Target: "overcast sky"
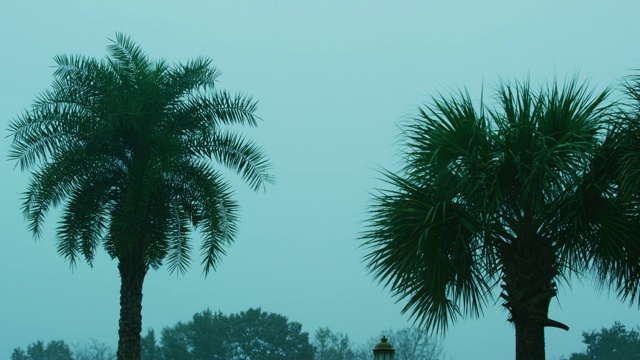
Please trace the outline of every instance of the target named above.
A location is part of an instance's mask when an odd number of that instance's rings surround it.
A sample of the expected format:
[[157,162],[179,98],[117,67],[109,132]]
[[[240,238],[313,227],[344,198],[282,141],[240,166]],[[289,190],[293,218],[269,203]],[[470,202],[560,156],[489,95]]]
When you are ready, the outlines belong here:
[[[277,183],[264,193],[251,193],[238,177],[229,176],[241,205],[240,232],[217,271],[204,279],[197,259],[186,276],[169,275],[166,270],[150,271],[144,286],[143,331],[151,327],[158,331],[207,308],[229,313],[256,307],[287,316],[311,333],[321,326],[348,333],[354,342],[363,342],[388,327],[401,328],[411,324],[393,298],[366,273],[358,243],[371,193],[379,185],[377,168],[394,168],[399,161],[396,140],[398,123],[415,113],[416,107],[438,93],[465,87],[478,99],[483,82],[487,92],[500,80],[531,78],[535,82],[579,75],[601,90],[640,67],[640,3],[636,1],[536,1],[312,1],[135,1],[1,0],[0,5],[0,129],[0,155],[6,159],[10,139],[6,138],[8,122],[31,104],[38,93],[51,85],[54,54],[71,53],[102,57],[116,32],[128,33],[151,57],[183,62],[200,55],[212,58],[223,74],[218,84],[227,90],[244,92],[259,100],[260,127],[247,133],[263,146],[273,162]],[[51,212],[43,240],[34,242],[20,213],[21,192],[25,190],[28,177],[7,161],[0,161],[2,183],[0,260],[0,359],[9,359],[12,349],[39,340],[61,339],[72,343],[93,338],[115,346],[117,339],[119,284],[116,264],[102,252],[92,269],[82,263],[73,271],[55,251],[56,212]],[[571,331],[546,330],[548,360],[582,350],[581,331],[611,326],[616,319],[631,328],[640,323],[640,311],[598,291],[587,278],[584,283],[562,288],[550,311],[550,317],[570,325]],[[453,359],[514,359],[514,331],[499,304],[488,308],[481,320],[462,320],[450,329],[444,340],[444,352]]]

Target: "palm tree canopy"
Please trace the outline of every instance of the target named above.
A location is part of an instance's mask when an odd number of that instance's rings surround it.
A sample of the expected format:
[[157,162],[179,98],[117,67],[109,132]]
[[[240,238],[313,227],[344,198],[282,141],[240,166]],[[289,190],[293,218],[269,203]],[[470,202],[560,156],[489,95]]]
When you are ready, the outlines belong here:
[[229,186],[214,165],[218,163],[240,174],[252,189],[258,190],[273,180],[269,173],[270,165],[263,152],[256,144],[232,130],[235,125],[256,126],[259,119],[255,114],[256,102],[246,95],[229,93],[214,86],[220,73],[206,57],[171,65],[162,60],[152,61],[126,35],[118,34],[108,49],[109,56],[102,60],[87,57],[60,55],[55,57],[56,66],[52,88],[41,93],[30,109],[13,120],[9,127],[13,140],[9,157],[23,170],[31,170],[31,179],[24,197],[23,212],[34,235],[40,237],[45,216],[53,208],[63,206],[62,218],[57,228],[58,252],[74,265],[81,255],[91,265],[97,249],[102,245],[111,257],[122,259],[124,254],[143,253],[146,266],[157,268],[166,260],[171,271],[185,271],[191,260],[190,234],[195,230],[203,236],[201,249],[205,274],[214,268],[236,234],[237,206]]
[[[636,227],[633,218],[617,205],[611,183],[603,180],[601,163],[605,163],[603,148],[608,138],[610,107],[605,102],[610,91],[595,93],[573,79],[560,87],[557,83],[534,91],[528,82],[503,83],[498,87],[494,107],[474,103],[468,93],[461,92],[455,96],[434,98],[430,105],[419,108],[417,117],[402,126],[402,155],[404,165],[400,172],[382,171],[386,188],[378,191],[369,210],[369,221],[361,239],[367,253],[364,258],[368,268],[380,282],[389,287],[398,301],[406,301],[405,309],[420,325],[429,329],[444,330],[460,316],[480,316],[484,307],[493,299],[493,289],[502,281],[502,297],[513,316],[526,299],[514,298],[516,291],[510,284],[544,277],[547,299],[555,296],[555,281],[586,270],[597,244],[615,244],[621,241],[616,235]],[[529,274],[523,269],[528,251],[536,251],[536,260],[545,263],[545,274]],[[598,212],[592,201],[610,205],[608,212]],[[547,326],[567,327],[545,317]],[[539,268],[535,263],[528,268]]]
[[597,276],[597,282],[604,287],[617,292],[618,298],[631,303],[640,303],[640,243],[636,225],[640,223],[640,179],[640,76],[637,72],[625,78],[622,84],[622,93],[623,97],[615,117],[616,122],[606,145],[608,154],[593,167],[605,174],[610,186],[604,188],[610,193],[614,193],[616,198],[615,204],[594,203],[594,207],[600,207],[599,213],[608,213],[614,209],[623,213],[625,217],[633,219],[633,229],[637,232],[622,231],[617,235],[618,242],[605,242],[593,244],[594,271]]

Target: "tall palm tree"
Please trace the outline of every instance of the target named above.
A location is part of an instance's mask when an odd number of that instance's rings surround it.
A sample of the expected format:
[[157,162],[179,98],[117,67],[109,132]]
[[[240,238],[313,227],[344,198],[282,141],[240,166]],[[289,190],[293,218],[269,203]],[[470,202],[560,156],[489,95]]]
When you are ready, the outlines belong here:
[[[418,115],[402,128],[404,166],[398,173],[383,171],[386,188],[378,192],[370,209],[370,218],[361,240],[367,251],[365,258],[368,268],[380,282],[391,289],[393,295],[406,303],[404,310],[426,329],[444,330],[460,316],[480,316],[499,284],[500,295],[515,327],[517,359],[544,359],[544,327],[568,329],[566,325],[548,318],[549,303],[557,294],[556,283],[585,271],[594,260],[594,247],[615,244],[625,240],[618,235],[637,231],[637,218],[617,206],[617,198],[611,180],[602,173],[609,147],[607,91],[597,94],[573,80],[560,87],[557,83],[534,91],[528,82],[505,83],[498,87],[495,107],[474,104],[468,93],[435,98],[430,105],[420,108]],[[612,205],[606,212],[601,205]]]
[[59,55],[54,58],[57,65],[52,88],[43,92],[30,109],[12,120],[9,129],[13,138],[10,154],[22,170],[31,170],[30,182],[24,197],[23,212],[35,237],[41,237],[44,218],[51,208],[61,206],[63,211],[57,230],[57,251],[74,266],[81,256],[91,265],[98,249],[102,246],[112,258],[117,260],[121,279],[118,359],[140,359],[141,310],[143,281],[149,268],[158,269],[165,261],[170,271],[185,272],[190,263],[192,248],[190,237],[194,233],[202,238],[201,250],[205,275],[216,267],[235,235],[238,205],[233,199],[231,189],[214,165],[218,163],[240,174],[252,189],[257,190],[273,180],[268,172],[270,166],[260,148],[229,127],[235,125],[257,126],[256,102],[246,95],[233,95],[213,87],[220,73],[206,57],[171,65],[162,60],[153,61],[125,35],[119,33],[108,49],[109,54],[103,61],[88,57]]

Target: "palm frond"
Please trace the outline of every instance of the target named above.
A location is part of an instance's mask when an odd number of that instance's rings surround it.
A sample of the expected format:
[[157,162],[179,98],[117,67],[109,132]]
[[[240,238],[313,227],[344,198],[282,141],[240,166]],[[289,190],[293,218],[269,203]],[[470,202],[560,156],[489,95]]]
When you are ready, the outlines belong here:
[[193,151],[201,156],[210,157],[240,174],[253,190],[257,190],[264,187],[267,183],[273,183],[274,179],[269,172],[271,165],[264,153],[256,144],[231,131],[214,133],[212,136],[197,138],[193,141],[189,140],[192,144]]
[[68,200],[62,214],[62,218],[57,228],[58,240],[57,249],[59,254],[69,261],[73,268],[79,255],[82,255],[89,265],[92,266],[96,251],[103,242],[105,235],[110,223],[109,215],[115,196],[117,184],[111,173],[95,173],[91,176],[79,179],[79,183],[68,197]]
[[462,206],[444,198],[433,188],[421,188],[387,171],[385,177],[395,190],[388,190],[375,197],[375,201],[370,211],[370,223],[362,238],[362,246],[369,250],[364,259],[376,279],[390,288],[399,301],[407,299],[403,312],[409,312],[420,325],[429,329],[444,330],[462,314],[474,316],[479,315],[490,296],[490,280],[482,270],[484,261],[489,258],[482,255],[481,241],[482,231],[477,222],[464,211]]
[[219,90],[212,93],[196,93],[189,96],[180,110],[182,112],[203,120],[203,125],[210,127],[215,127],[221,125],[240,125],[257,126],[259,118],[254,114],[257,108],[257,101],[246,95],[239,94],[233,95],[223,90]]
[[185,64],[179,64],[171,68],[168,75],[170,80],[167,84],[168,86],[167,90],[170,91],[175,99],[181,99],[183,96],[191,94],[200,89],[206,90],[214,88],[215,83],[221,74],[219,70],[212,65],[211,59],[200,57],[191,60]]
[[600,238],[589,240],[592,269],[596,276],[596,283],[606,289],[616,291],[619,298],[630,303],[640,303],[640,225],[640,197],[640,185],[638,167],[640,163],[640,142],[637,137],[640,132],[640,77],[636,72],[623,80],[622,87],[624,97],[616,110],[613,124],[604,146],[605,153],[594,168],[600,171],[608,182],[600,185],[597,192],[598,205],[589,213],[602,219],[602,225],[597,228]]
[[64,163],[53,163],[42,167],[41,169],[32,173],[32,177],[23,198],[22,211],[29,224],[29,229],[35,237],[40,237],[45,217],[49,210],[59,205],[67,197],[72,193],[81,175],[78,171],[82,170],[74,164]]
[[[226,252],[225,248],[232,243],[237,231],[237,216],[238,206],[232,198],[232,193],[228,184],[224,182],[221,175],[210,168],[210,164],[206,162],[182,162],[174,167],[168,179],[168,185],[173,193],[176,194],[176,205],[179,205],[180,211],[178,219],[184,224],[187,219],[204,238],[200,249],[203,257],[202,263],[204,267],[203,271],[205,275],[216,268],[222,257]],[[182,239],[173,235],[170,239],[176,249],[174,253],[177,268],[179,265],[179,255],[183,256],[191,250],[180,246]],[[181,251],[182,255],[177,250]]]
[[178,272],[180,274],[184,274],[190,265],[191,261],[191,254],[190,236],[191,230],[185,214],[177,207],[173,208],[174,217],[164,220],[170,222],[170,233],[166,235],[169,240],[167,252],[167,266],[170,273]]
[[116,33],[116,38],[107,48],[109,52],[110,56],[107,61],[111,66],[112,70],[118,74],[121,80],[128,84],[137,84],[143,75],[150,73],[152,65],[147,56],[138,45],[133,42],[130,38],[122,33]]
[[202,264],[204,265],[204,275],[207,276],[210,271],[215,271],[221,259],[226,253],[225,248],[232,243],[237,232],[236,222],[238,205],[231,197],[231,193],[225,183],[223,186],[219,186],[212,190],[220,194],[206,207],[209,209],[209,217],[202,217],[201,224],[205,237],[201,247],[201,252],[203,256]]

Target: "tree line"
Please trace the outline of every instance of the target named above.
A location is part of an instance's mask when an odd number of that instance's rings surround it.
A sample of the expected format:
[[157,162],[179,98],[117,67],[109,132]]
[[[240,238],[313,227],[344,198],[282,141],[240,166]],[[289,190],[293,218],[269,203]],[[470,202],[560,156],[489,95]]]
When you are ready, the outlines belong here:
[[[568,330],[568,325],[549,316],[549,303],[557,294],[557,283],[589,274],[598,284],[617,293],[621,300],[636,304],[640,299],[640,115],[640,74],[624,79],[615,98],[612,89],[597,92],[577,79],[535,87],[528,80],[499,83],[491,101],[474,101],[468,92],[438,96],[417,110],[414,117],[401,125],[401,170],[382,170],[385,185],[375,195],[360,242],[368,269],[401,302],[423,331],[443,331],[460,316],[480,317],[485,306],[493,304],[495,288],[515,328],[516,360],[541,360],[545,358],[545,326]],[[57,234],[57,251],[74,266],[82,258],[91,265],[97,251],[102,247],[117,264],[121,282],[117,359],[140,360],[142,287],[147,271],[166,265],[171,272],[184,272],[192,264],[192,234],[202,238],[199,248],[205,275],[214,270],[237,233],[238,205],[218,166],[225,167],[238,174],[254,191],[273,183],[270,161],[259,146],[236,131],[237,126],[258,126],[257,103],[249,95],[228,93],[216,85],[220,73],[206,57],[175,64],[150,59],[129,37],[117,33],[103,60],[77,55],[57,55],[51,88],[41,93],[29,109],[9,122],[10,158],[31,175],[21,207],[33,237],[41,237],[47,214],[54,208],[62,208]]]
[[[283,315],[265,312],[258,308],[234,314],[227,315],[207,309],[194,315],[191,320],[163,328],[158,338],[153,329],[149,329],[141,342],[141,360],[230,360],[249,359],[274,360],[369,360],[373,358],[372,350],[382,336],[386,336],[395,348],[395,360],[442,360],[446,358],[440,341],[413,326],[398,330],[388,329],[364,343],[354,344],[347,334],[324,327],[317,329],[312,338],[307,332],[302,331],[299,323],[290,321]],[[560,360],[636,360],[640,351],[640,326],[630,330],[616,321],[611,327],[582,332],[583,342],[587,348],[582,352],[574,352],[568,357],[563,356]],[[94,340],[70,346],[62,340],[53,340],[46,344],[42,340],[27,345],[26,350],[19,347],[14,349],[10,360],[116,360],[116,353],[109,345]]]
[[587,346],[585,351],[571,354],[568,360],[637,360],[640,356],[640,326],[635,329],[629,330],[619,322],[615,322],[611,328],[603,328],[599,331],[593,330],[582,333],[583,339],[583,343]]
[[[246,359],[285,360],[289,359],[332,360],[372,360],[372,350],[379,338],[373,338],[363,344],[353,344],[348,335],[321,326],[309,342],[309,334],[301,331],[298,323],[290,322],[282,315],[262,312],[258,309],[250,309],[245,312],[228,316],[206,310],[194,315],[192,320],[162,329],[161,336],[158,340],[152,328],[142,337],[141,360]],[[630,330],[616,321],[611,327],[582,332],[582,336],[586,349],[582,352],[574,352],[568,357],[562,356],[559,360],[636,360],[640,351],[640,326]],[[116,360],[115,351],[108,345],[95,340],[70,346],[61,340],[53,340],[45,345],[43,341],[37,341],[27,346],[26,350],[15,348],[10,360]],[[379,334],[393,340],[396,360],[444,360],[445,356],[441,345],[437,339],[414,327],[397,330],[387,329]],[[245,324],[247,335],[242,339],[227,330],[234,319],[253,318],[256,314],[264,326]],[[267,335],[271,331],[284,331],[284,333]],[[243,320],[233,326],[242,326]]]
[[[259,308],[228,315],[207,309],[193,315],[191,320],[163,328],[158,337],[152,328],[141,339],[141,360],[240,360],[249,359],[272,360],[371,360],[373,347],[381,338],[373,338],[363,344],[354,344],[347,334],[320,327],[311,338],[308,332],[303,331],[300,323],[289,321],[287,317],[279,314],[264,312]],[[37,341],[27,346],[26,350],[15,348],[10,360],[116,360],[116,353],[105,344],[95,341],[71,347],[61,340],[54,340],[45,345],[43,341]],[[398,330],[389,329],[380,333],[390,339],[396,351],[396,360],[443,360],[441,347],[438,340],[415,328],[406,328]]]

